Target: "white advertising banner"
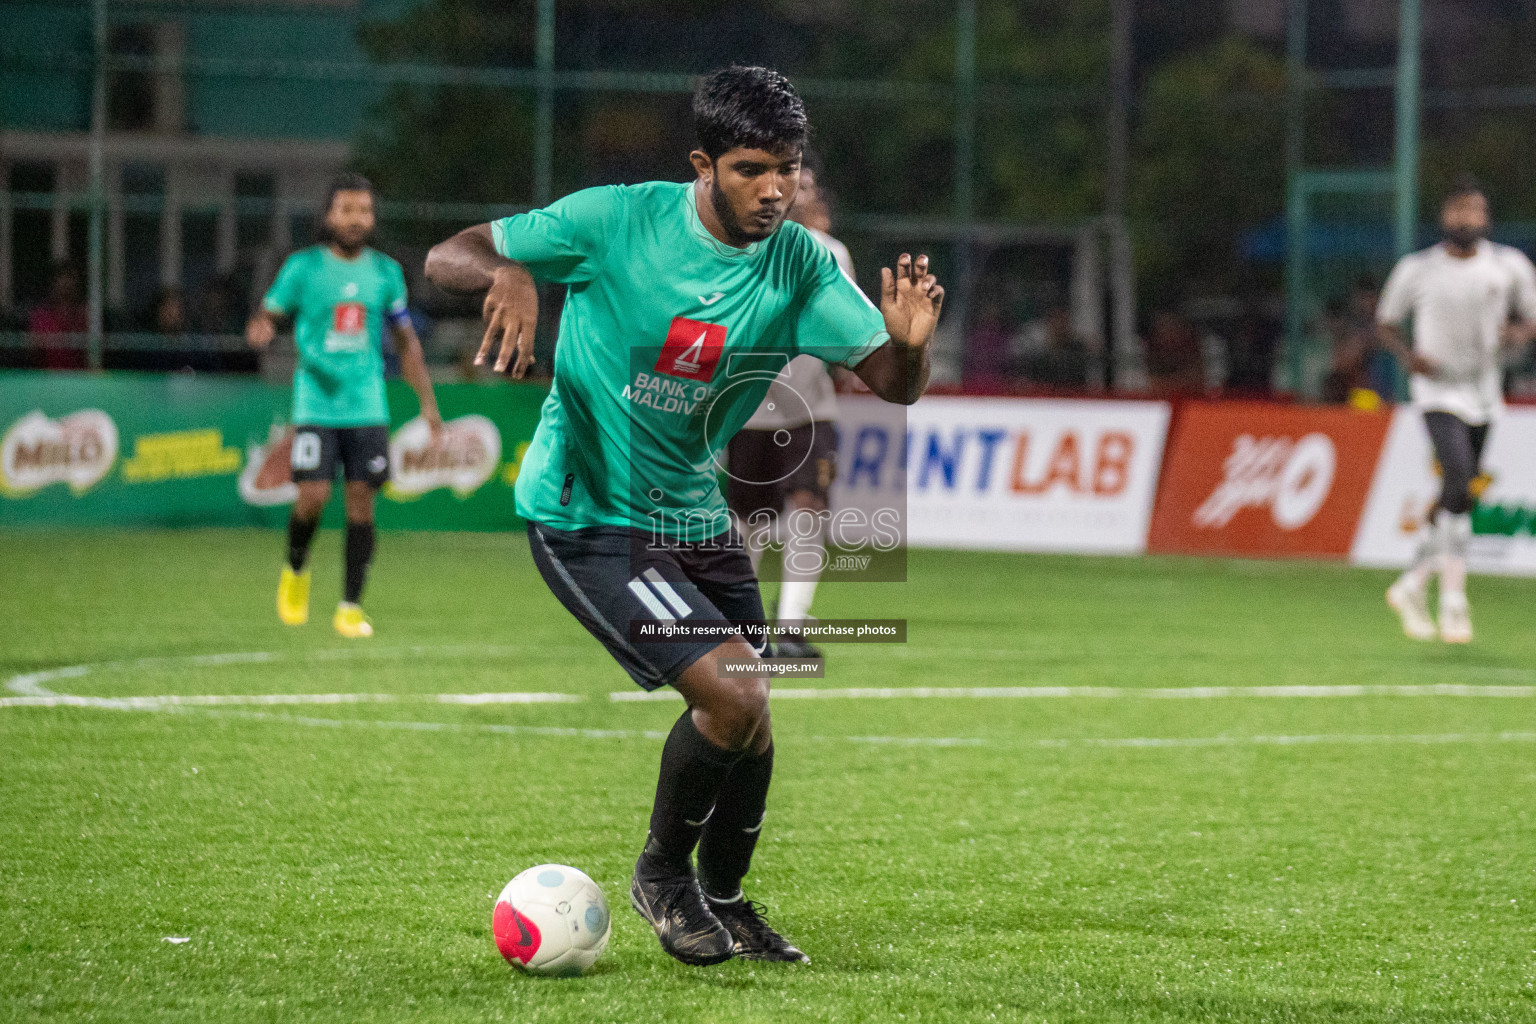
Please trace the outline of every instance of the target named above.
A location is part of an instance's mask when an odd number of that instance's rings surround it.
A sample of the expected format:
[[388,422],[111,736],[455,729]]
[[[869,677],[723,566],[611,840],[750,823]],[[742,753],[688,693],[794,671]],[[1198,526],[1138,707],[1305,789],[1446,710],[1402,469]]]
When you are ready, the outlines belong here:
[[906,538],[911,546],[1048,552],[1137,553],[1144,551],[1169,419],[1169,405],[1159,402],[928,397],[910,407],[894,407],[867,396],[840,397],[838,474],[833,491],[833,509],[861,509],[867,514],[905,503]]
[[[1493,481],[1483,494],[1473,515],[1474,534],[1469,556],[1470,571],[1491,574],[1536,575],[1536,409],[1514,407],[1494,421],[1481,465]],[[1378,567],[1406,567],[1418,547],[1425,515],[1438,496],[1440,481],[1421,414],[1413,408],[1398,408],[1394,416],[1351,551],[1352,563]]]

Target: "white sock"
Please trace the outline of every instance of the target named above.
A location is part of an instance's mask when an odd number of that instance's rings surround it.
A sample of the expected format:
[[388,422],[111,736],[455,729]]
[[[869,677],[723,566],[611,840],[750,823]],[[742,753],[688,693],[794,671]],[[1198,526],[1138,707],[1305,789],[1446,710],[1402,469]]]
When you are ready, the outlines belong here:
[[1471,535],[1471,518],[1468,513],[1455,514],[1442,510],[1437,513],[1435,525],[1442,553],[1440,588],[1440,599],[1442,604],[1465,604],[1466,561]]
[[817,580],[801,581],[786,581],[781,586],[778,608],[778,622],[801,624],[808,616],[817,585]]
[[827,561],[824,540],[824,520],[812,509],[796,509],[788,512],[784,553],[783,582],[779,593],[778,621],[784,623],[802,623],[809,614],[818,581]]
[[1423,535],[1411,566],[1399,578],[1398,583],[1415,591],[1421,591],[1427,587],[1429,579],[1440,566],[1440,552],[1438,532],[1435,525],[1431,522],[1422,528]]

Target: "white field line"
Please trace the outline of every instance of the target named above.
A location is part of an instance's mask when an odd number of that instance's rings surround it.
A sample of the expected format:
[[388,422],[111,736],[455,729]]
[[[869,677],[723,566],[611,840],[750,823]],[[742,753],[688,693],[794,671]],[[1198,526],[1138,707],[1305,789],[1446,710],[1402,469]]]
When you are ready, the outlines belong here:
[[[0,706],[73,706],[130,710],[179,712],[197,709],[208,715],[322,728],[353,728],[424,732],[449,732],[593,739],[665,739],[665,733],[653,730],[617,730],[568,727],[354,719],[333,719],[265,712],[221,709],[232,704],[336,704],[424,700],[455,704],[563,702],[582,699],[578,695],[521,693],[489,694],[392,695],[384,694],[263,695],[248,697],[228,695],[104,698],[52,693],[42,683],[87,675],[91,666],[72,666],[13,677],[6,685],[25,696],[0,699]],[[1122,737],[1048,738],[1002,742],[980,737],[837,736],[804,736],[809,742],[837,742],[886,747],[1111,748],[1152,749],[1339,744],[1458,744],[1536,742],[1536,732],[1404,734],[1324,734],[1193,737]],[[666,699],[664,690],[661,695],[621,694],[627,699]],[[850,692],[906,695],[906,691],[846,691]],[[1145,691],[1108,689],[1116,697]],[[1029,690],[1071,691],[1090,688],[1023,688]],[[1350,688],[1424,691],[1432,688]],[[837,691],[798,690],[793,692],[818,695]],[[1213,688],[1187,688],[1193,691],[1207,691]]]
[[18,696],[0,698],[0,707],[78,707],[117,710],[149,710],[177,706],[383,703],[421,701],[470,705],[568,703],[586,699],[578,694],[526,692],[455,694],[378,694],[360,693],[233,695],[163,695],[120,697],[79,696],[57,693],[44,684],[96,674],[187,666],[200,668],[269,663],[290,660],[301,662],[426,656],[449,657],[457,655],[496,657],[553,653],[567,648],[496,645],[417,645],[393,647],[359,647],[316,650],[290,657],[274,652],[234,652],[198,655],[160,656],[62,667],[14,676],[5,682],[5,688]]
[[1103,737],[1057,738],[996,742],[983,738],[953,738],[862,736],[812,736],[804,738],[814,741],[839,741],[888,746],[986,747],[1031,747],[1051,749],[1076,747],[1150,749],[1264,746],[1349,745],[1380,745],[1395,744],[1418,745],[1510,743],[1536,743],[1536,732],[1511,732],[1494,733],[1402,734],[1323,734],[1190,737]]
[[[12,677],[5,686],[18,696],[0,698],[0,707],[79,707],[118,710],[148,710],[170,706],[341,704],[425,701],[469,705],[568,703],[585,699],[577,694],[535,692],[404,695],[357,693],[234,695],[163,695],[120,697],[77,696],[57,693],[43,684],[97,673],[164,668],[179,665],[202,667],[271,663],[285,659],[281,654],[260,651],[157,657],[56,668]],[[1486,698],[1536,698],[1536,686],[1447,684],[1343,685],[1224,686],[1161,688],[1036,686],[1032,687],[774,688],[774,696],[781,700],[818,699],[1173,699],[1427,697]],[[406,647],[321,649],[301,655],[295,660],[337,660],[345,657],[390,658],[412,655],[458,655],[503,656],[528,653],[533,648],[490,645],[419,645]],[[673,689],[652,692],[620,691],[609,694],[613,702],[679,701],[682,697]],[[1521,669],[1489,669],[1498,672],[1530,674]]]
[[[874,657],[887,656],[903,659],[939,659],[947,661],[1013,661],[1054,653],[1042,648],[982,648],[921,644],[881,644],[859,644],[860,657]],[[1392,671],[1405,674],[1446,673],[1453,672],[1464,677],[1475,677],[1531,680],[1536,681],[1536,669],[1505,666],[1445,666],[1430,664],[1405,664],[1392,666]],[[1340,668],[1340,672],[1353,671],[1353,665]]]
[[365,719],[331,719],[252,711],[215,711],[206,712],[212,716],[282,723],[321,728],[354,728],[435,732],[480,733],[503,735],[524,735],[592,739],[637,739],[658,740],[666,738],[667,732],[651,730],[618,730],[568,727],[508,725],[488,723],[461,723],[404,721]]
[[[774,699],[915,699],[932,698],[965,699],[1116,699],[1120,698],[1171,699],[1294,698],[1425,697],[1536,698],[1536,686],[1439,684],[1385,685],[1344,685],[1228,686],[1164,688],[1112,687],[942,687],[834,688],[773,687],[771,691]],[[681,697],[675,690],[666,689],[655,691],[615,691],[608,698],[614,702],[680,701]]]
[[469,705],[565,703],[581,702],[586,699],[583,695],[551,692],[515,692],[465,693],[461,694],[447,693],[434,695],[438,703]]
[[507,692],[503,693],[402,695],[375,693],[225,695],[169,695],[118,697],[94,697],[52,693],[0,698],[0,707],[77,707],[116,710],[156,710],[161,708],[183,706],[294,705],[339,705],[343,704],[431,702],[466,705],[573,703],[585,701],[584,697],[576,694],[531,692]]
[[1536,742],[1536,732],[1507,731],[1496,733],[1391,734],[1324,734],[1149,738],[1111,738],[1045,739],[1034,742],[1036,746],[1045,747],[1085,746],[1115,748],[1173,748],[1342,744],[1358,745],[1389,744],[1435,745],[1446,744],[1526,743]]
[[35,685],[59,679],[119,672],[148,670],[179,666],[206,667],[284,662],[313,662],[367,660],[389,660],[407,657],[502,657],[564,654],[587,651],[587,647],[567,646],[502,645],[458,644],[454,645],[408,645],[385,647],[373,646],[319,649],[288,654],[266,651],[216,653],[212,654],[155,656],[69,666],[18,675],[6,681],[6,688],[21,694],[30,693]]
[[[13,676],[4,686],[18,696],[0,699],[0,707],[64,706],[147,711],[201,711],[208,715],[316,727],[543,736],[594,739],[664,739],[666,734],[655,730],[619,730],[545,726],[322,718],[255,711],[221,710],[230,705],[274,705],[424,702],[465,705],[581,702],[583,696],[563,693],[389,694],[170,695],[127,697],[90,697],[56,693],[43,684],[103,671],[187,665],[202,667],[273,662],[283,658],[270,652],[236,652],[225,654],[162,657],[64,667]],[[778,688],[774,695],[791,699],[886,699],[947,697],[1062,698],[1165,698],[1180,699],[1399,696],[1536,697],[1536,686],[1390,685],[1144,688],[1085,687],[854,688],[840,689]],[[1423,734],[1325,734],[1192,737],[1091,737],[998,741],[981,737],[805,736],[804,740],[893,747],[1108,748],[1147,749],[1338,744],[1462,744],[1536,742],[1536,732]],[[527,648],[465,646],[357,649],[357,655],[370,657],[438,653],[482,654],[529,653]],[[677,700],[675,690],[650,693],[625,691],[609,694],[613,701]],[[326,660],[348,657],[350,649],[309,652]]]
[[[1325,734],[1192,737],[1050,738],[999,742],[979,737],[836,736],[814,735],[794,738],[812,742],[836,742],[888,747],[980,748],[1109,748],[1154,749],[1331,745],[1419,745],[1536,743],[1536,732],[1504,732],[1494,733],[1404,734]],[[558,727],[350,719],[330,719],[252,711],[210,711],[211,715],[323,728],[345,728],[562,737],[590,739],[662,740],[667,733],[653,730],[616,730]]]
[[18,675],[7,680],[6,688],[18,694],[34,697],[42,697],[55,696],[52,691],[45,688],[42,684],[58,680],[85,676],[92,668],[88,665],[79,665]]

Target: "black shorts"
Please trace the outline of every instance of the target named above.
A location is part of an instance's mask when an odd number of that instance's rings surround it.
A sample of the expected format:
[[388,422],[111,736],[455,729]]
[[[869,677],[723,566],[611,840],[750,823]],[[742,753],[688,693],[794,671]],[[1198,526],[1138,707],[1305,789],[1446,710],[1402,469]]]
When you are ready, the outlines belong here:
[[1449,412],[1429,410],[1423,416],[1442,475],[1442,490],[1437,506],[1455,514],[1468,513],[1474,504],[1473,484],[1481,472],[1481,460],[1489,433],[1489,424],[1471,425]]
[[766,654],[762,601],[751,563],[735,534],[723,535],[713,541],[658,549],[645,531],[603,527],[564,531],[530,522],[527,530],[535,564],[555,596],[609,652],[643,689],[654,690],[673,681],[682,671],[724,641],[718,634],[712,639],[639,639],[633,634],[645,623],[705,623],[732,624],[762,654]]
[[829,504],[831,484],[835,478],[837,445],[835,425],[829,421],[818,421],[798,427],[775,430],[743,429],[729,442],[727,499],[732,511],[744,522],[761,510],[776,515],[783,509],[790,494],[800,491],[809,492],[825,506]]
[[296,426],[290,458],[291,475],[295,482],[334,481],[338,461],[342,465],[346,481],[365,481],[375,488],[382,487],[389,477],[389,427],[383,424],[354,427],[339,427],[304,425]]

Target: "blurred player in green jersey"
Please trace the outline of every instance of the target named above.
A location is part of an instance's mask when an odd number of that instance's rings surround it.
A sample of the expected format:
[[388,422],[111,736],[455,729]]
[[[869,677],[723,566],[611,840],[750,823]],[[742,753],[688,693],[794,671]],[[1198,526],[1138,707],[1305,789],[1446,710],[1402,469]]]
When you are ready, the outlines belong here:
[[704,77],[694,97],[694,181],[586,189],[542,209],[467,229],[431,250],[428,277],[450,291],[485,294],[486,331],[480,360],[499,342],[495,366],[521,376],[532,361],[539,279],[569,285],[555,354],[554,381],[516,483],[517,510],[527,521],[533,559],[553,593],[644,689],[673,686],[689,704],[665,741],[649,834],[632,879],[631,899],[670,956],[705,966],[733,957],[797,963],[807,956],[771,927],[741,888],[762,829],[773,762],[762,603],[752,566],[734,529],[715,472],[727,441],[757,409],[778,371],[802,353],[852,369],[880,398],[909,405],[921,395],[929,376],[929,348],[944,297],[924,257],[903,254],[883,278],[878,309],[839,268],[831,251],[786,215],[795,198],[809,126],[801,100],[785,77],[764,68],[731,67]]
[[320,243],[290,255],[246,330],[247,341],[256,348],[265,348],[274,337],[280,320],[293,322],[298,358],[294,376],[292,474],[299,491],[288,525],[288,560],[281,573],[277,598],[278,613],[284,624],[299,625],[308,620],[310,575],[306,562],[319,519],[329,497],[338,465],[344,472],[346,521],[344,593],[332,621],[337,633],[350,638],[372,636],[372,625],[359,603],[375,546],[374,502],[389,473],[389,416],[384,388],[383,336],[386,325],[400,357],[402,374],[414,389],[435,440],[440,434],[442,423],[418,339],[408,315],[405,279],[399,263],[367,245],[375,227],[374,192],[366,177],[344,173],[332,184],[324,211]]

